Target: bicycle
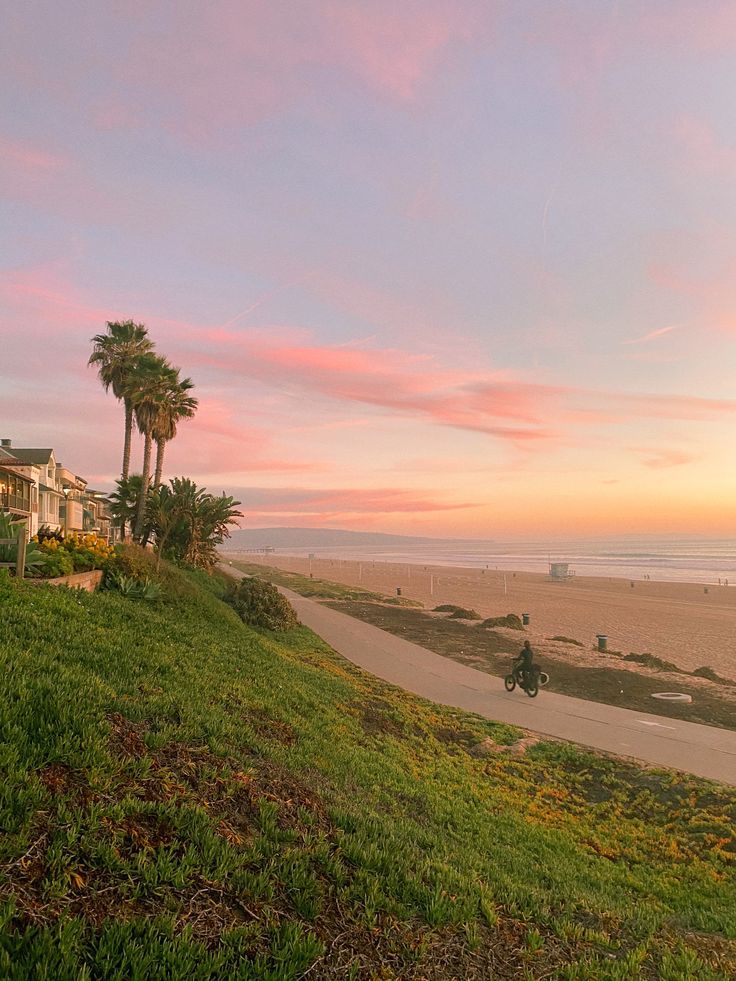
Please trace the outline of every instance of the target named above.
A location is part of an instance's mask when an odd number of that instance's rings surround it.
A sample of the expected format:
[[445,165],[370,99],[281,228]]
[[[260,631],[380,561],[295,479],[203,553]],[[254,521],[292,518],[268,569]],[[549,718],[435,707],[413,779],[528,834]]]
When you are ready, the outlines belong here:
[[526,683],[524,680],[523,673],[520,669],[516,669],[504,677],[504,684],[506,691],[513,692],[518,685],[529,697],[533,698],[537,696],[540,687],[545,686],[549,681],[549,676],[546,672],[542,672],[538,667],[534,666],[531,671],[531,676]]

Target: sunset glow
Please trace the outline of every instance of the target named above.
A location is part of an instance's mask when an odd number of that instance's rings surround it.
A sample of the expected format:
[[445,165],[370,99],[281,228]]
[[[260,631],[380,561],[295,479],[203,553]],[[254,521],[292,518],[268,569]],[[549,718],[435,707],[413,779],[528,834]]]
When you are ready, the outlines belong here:
[[732,97],[736,80],[736,7],[725,0],[611,3],[456,0],[261,2],[68,5],[45,1],[8,7],[3,30],[0,149],[0,335],[0,435],[22,446],[53,446],[59,459],[94,485],[111,490],[120,466],[123,412],[87,365],[91,337],[115,319],[145,322],[158,347],[195,382],[200,409],[167,450],[167,470],[242,500],[246,526],[304,525],[463,537],[648,533],[736,534],[736,161]]

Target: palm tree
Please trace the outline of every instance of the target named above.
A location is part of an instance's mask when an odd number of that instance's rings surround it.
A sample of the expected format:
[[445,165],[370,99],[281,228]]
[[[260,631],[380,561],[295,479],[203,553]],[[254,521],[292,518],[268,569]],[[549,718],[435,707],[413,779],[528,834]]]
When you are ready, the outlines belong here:
[[159,414],[166,402],[169,392],[178,379],[178,370],[171,366],[164,358],[150,354],[139,359],[138,368],[132,379],[130,394],[133,404],[136,423],[139,431],[144,436],[144,453],[141,480],[141,486],[133,538],[140,539],[142,535],[145,515],[146,499],[149,491],[153,434],[154,427]]
[[88,361],[88,365],[97,365],[99,378],[107,392],[111,387],[115,398],[123,401],[125,410],[125,435],[121,476],[124,481],[129,475],[134,405],[133,400],[135,389],[131,383],[141,358],[153,351],[154,345],[147,335],[147,328],[142,324],[137,324],[130,320],[120,322],[107,322],[107,333],[99,334],[92,338],[93,352]]
[[198,400],[187,394],[194,386],[190,378],[179,379],[177,370],[176,380],[167,394],[167,398],[161,406],[153,427],[153,436],[157,449],[153,488],[161,486],[165,445],[176,436],[178,422],[184,419],[193,417],[198,406]]
[[132,525],[136,517],[141,485],[140,475],[134,474],[116,481],[116,489],[109,496],[111,513],[113,517],[124,529],[127,524]]
[[146,510],[146,524],[155,539],[159,563],[162,555],[201,568],[211,568],[217,561],[217,548],[229,535],[229,526],[237,523],[237,518],[244,516],[237,509],[240,502],[226,495],[217,496],[210,494],[187,478],[173,478],[168,483],[152,490],[148,496]]

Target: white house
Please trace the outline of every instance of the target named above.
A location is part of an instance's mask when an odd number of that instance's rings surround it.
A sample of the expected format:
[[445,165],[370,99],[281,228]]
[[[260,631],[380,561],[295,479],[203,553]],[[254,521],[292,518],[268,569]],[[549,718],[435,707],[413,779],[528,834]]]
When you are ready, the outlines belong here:
[[63,530],[63,509],[64,495],[58,476],[58,465],[52,448],[19,448],[13,447],[10,439],[2,439],[2,447],[16,459],[33,482],[37,504],[31,523],[31,535],[35,534],[40,526],[47,525],[53,530]]

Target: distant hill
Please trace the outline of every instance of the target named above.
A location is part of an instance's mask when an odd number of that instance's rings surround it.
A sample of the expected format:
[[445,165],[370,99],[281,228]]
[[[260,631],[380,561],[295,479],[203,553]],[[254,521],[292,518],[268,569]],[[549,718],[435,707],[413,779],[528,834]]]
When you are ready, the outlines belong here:
[[332,529],[325,529],[290,527],[276,527],[274,528],[244,529],[232,532],[230,540],[223,544],[223,550],[236,550],[240,548],[259,548],[270,546],[277,548],[323,547],[346,546],[354,545],[359,546],[403,546],[435,543],[443,539]]

